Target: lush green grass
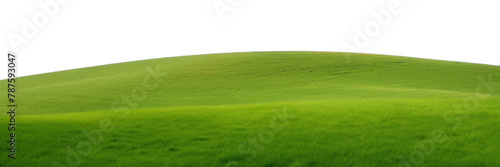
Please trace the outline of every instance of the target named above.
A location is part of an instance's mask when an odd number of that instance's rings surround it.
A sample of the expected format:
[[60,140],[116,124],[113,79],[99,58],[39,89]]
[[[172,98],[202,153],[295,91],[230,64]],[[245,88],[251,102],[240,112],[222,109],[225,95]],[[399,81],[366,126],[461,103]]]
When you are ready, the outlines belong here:
[[[7,158],[6,143],[2,146],[4,154],[0,159],[1,166],[48,166],[56,162],[68,166],[66,159],[82,143],[90,143],[90,152],[79,154],[81,166],[213,166],[235,165],[240,166],[396,166],[403,164],[430,166],[500,166],[500,84],[484,85],[480,78],[500,82],[500,67],[485,65],[378,55],[352,54],[350,63],[346,61],[342,53],[308,52],[259,52],[255,53],[234,53],[157,59],[100,66],[18,78],[17,152],[15,161]],[[142,87],[144,78],[150,76],[146,67],[154,69],[158,66],[161,72],[148,80],[157,87],[145,91],[143,99],[131,95]],[[92,131],[102,135],[90,140],[83,131]],[[105,130],[99,126],[104,119],[114,128]],[[0,123],[7,127],[7,114],[1,114]],[[2,133],[1,141],[9,141],[7,133]],[[7,94],[3,88],[0,93]],[[411,161],[413,155],[416,161]]]

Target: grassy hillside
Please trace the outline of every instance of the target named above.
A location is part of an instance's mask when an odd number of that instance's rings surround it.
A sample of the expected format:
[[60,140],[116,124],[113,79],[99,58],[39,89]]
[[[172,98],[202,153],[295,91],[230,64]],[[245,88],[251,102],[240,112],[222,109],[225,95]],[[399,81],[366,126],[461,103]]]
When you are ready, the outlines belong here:
[[[500,124],[500,84],[493,82],[500,82],[500,67],[485,65],[378,55],[352,54],[350,63],[346,61],[342,53],[312,52],[256,52],[252,53],[235,53],[177,57],[130,62],[23,77],[18,79],[17,159],[13,161],[7,158],[7,150],[0,160],[0,164],[24,166],[61,164],[65,166],[75,165],[84,166],[324,166],[397,166],[404,164],[430,166],[500,166]],[[2,113],[0,123],[7,126],[7,115]],[[7,134],[0,136],[1,141],[8,141]],[[7,94],[4,88],[0,93]]]

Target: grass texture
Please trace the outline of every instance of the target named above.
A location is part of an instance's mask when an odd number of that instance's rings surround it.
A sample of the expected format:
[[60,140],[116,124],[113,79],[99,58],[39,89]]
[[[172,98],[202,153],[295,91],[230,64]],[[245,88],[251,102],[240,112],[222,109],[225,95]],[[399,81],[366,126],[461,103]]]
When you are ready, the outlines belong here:
[[[496,66],[380,55],[360,54],[351,54],[348,62],[343,53],[317,52],[252,52],[203,55],[165,58],[106,65],[17,78],[16,159],[7,158],[8,132],[5,128],[0,137],[4,155],[0,156],[0,166],[270,166],[500,166],[500,67]],[[5,113],[0,115],[0,124],[7,126],[9,118]],[[6,89],[1,89],[0,94],[7,94]],[[7,80],[1,80],[2,85],[7,85]],[[8,105],[4,99],[1,106]]]

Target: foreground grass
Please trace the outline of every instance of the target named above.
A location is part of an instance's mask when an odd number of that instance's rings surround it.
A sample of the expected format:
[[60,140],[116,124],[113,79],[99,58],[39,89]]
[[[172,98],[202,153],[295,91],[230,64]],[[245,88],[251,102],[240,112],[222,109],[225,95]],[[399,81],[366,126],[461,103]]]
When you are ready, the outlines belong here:
[[[73,151],[84,150],[71,160],[81,166],[297,166],[398,166],[410,160],[410,155],[424,152],[421,166],[500,166],[500,133],[500,99],[498,91],[488,91],[485,87],[478,95],[475,89],[483,83],[477,78],[493,74],[493,80],[500,79],[497,75],[500,67],[482,65],[374,55],[353,55],[351,64],[344,62],[342,54],[305,52],[266,52],[262,53],[242,53],[168,58],[110,65],[19,78],[19,97],[17,159],[13,161],[7,158],[7,152],[0,160],[2,166],[51,166],[55,161],[68,167],[67,158]],[[126,96],[137,86],[142,84],[142,78],[148,74],[144,67],[156,67],[157,63],[161,67],[162,80],[155,89],[147,92],[147,98],[130,107],[130,113],[112,110],[112,103]],[[477,106],[464,110],[464,101],[471,98],[477,99]],[[110,128],[103,129],[100,124],[104,120],[108,121]],[[8,117],[3,113],[0,123],[6,125]],[[96,132],[90,139],[86,132]],[[421,146],[424,141],[433,141],[428,145]],[[7,141],[7,135],[1,135],[1,140]],[[498,85],[491,86],[499,90]]]
[[[453,125],[443,119],[443,113],[456,104],[460,104],[462,100],[400,100],[396,99],[376,100],[356,100],[289,103],[276,103],[256,105],[248,105],[141,109],[133,110],[125,120],[118,119],[120,115],[110,111],[98,111],[85,113],[51,114],[32,116],[21,116],[19,124],[19,158],[17,165],[28,166],[35,164],[47,166],[56,161],[64,163],[68,154],[65,148],[69,146],[75,149],[79,142],[94,141],[85,136],[82,130],[92,131],[98,129],[100,120],[107,119],[112,120],[113,130],[103,132],[102,143],[92,145],[92,152],[87,156],[82,156],[82,166],[116,165],[121,166],[141,166],[145,165],[160,166],[223,166],[230,162],[236,162],[243,166],[393,166],[400,165],[399,155],[408,155],[421,147],[415,142],[433,138],[434,129],[442,129],[447,139],[443,144],[437,144],[432,154],[425,157],[426,164],[432,166],[448,165],[453,166],[494,166],[499,163],[500,143],[498,142],[500,125],[490,123],[500,121],[499,112],[489,112],[493,108],[500,108],[497,98],[484,101],[480,108],[470,114],[458,129],[453,130]],[[270,123],[276,115],[275,110],[285,110],[288,114],[285,119],[287,123],[277,120],[276,126],[283,126],[283,130],[264,135],[265,141],[259,138],[263,130],[270,129]],[[257,146],[251,146],[249,138],[256,137]],[[3,159],[1,164],[12,164],[10,160]],[[255,158],[247,150],[255,149]],[[243,152],[239,150],[240,145],[244,145]]]

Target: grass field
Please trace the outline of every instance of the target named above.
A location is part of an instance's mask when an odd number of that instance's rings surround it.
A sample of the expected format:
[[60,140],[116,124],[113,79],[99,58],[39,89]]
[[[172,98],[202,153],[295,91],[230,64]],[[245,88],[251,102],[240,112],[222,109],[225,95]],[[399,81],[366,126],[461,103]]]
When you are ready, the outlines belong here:
[[[17,79],[16,154],[16,160],[8,159],[8,114],[0,115],[0,124],[4,126],[0,137],[3,149],[0,161],[2,166],[284,166],[500,166],[500,67],[496,66],[380,55],[352,54],[348,63],[342,53],[314,52],[257,52],[253,53],[233,53],[165,58],[123,63],[64,71],[24,77]],[[7,94],[6,89],[1,89],[1,95]],[[2,80],[1,85],[7,85],[6,80]],[[7,102],[3,100],[1,105],[5,106]]]

